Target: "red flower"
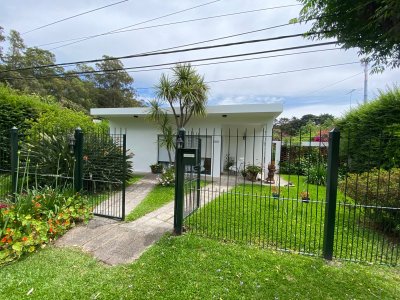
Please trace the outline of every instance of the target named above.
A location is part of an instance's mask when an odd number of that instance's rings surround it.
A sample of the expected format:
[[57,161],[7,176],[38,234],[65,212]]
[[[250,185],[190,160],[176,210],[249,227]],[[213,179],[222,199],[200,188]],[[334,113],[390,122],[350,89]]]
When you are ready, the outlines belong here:
[[28,238],[24,236],[22,239],[23,242],[25,242],[29,239]]
[[7,238],[5,237],[4,236],[1,240],[2,243],[6,243],[7,242]]

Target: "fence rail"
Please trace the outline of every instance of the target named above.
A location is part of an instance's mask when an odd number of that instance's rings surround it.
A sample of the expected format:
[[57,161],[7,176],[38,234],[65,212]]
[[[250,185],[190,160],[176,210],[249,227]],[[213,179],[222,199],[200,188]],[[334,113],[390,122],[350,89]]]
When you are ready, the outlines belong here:
[[[400,260],[400,170],[395,162],[400,162],[397,151],[390,162],[376,160],[377,155],[387,141],[388,137],[368,137],[371,142],[370,149],[360,154],[358,148],[351,145],[354,137],[348,133],[341,133],[342,137],[327,141],[327,135],[314,137],[311,133],[289,138],[261,127],[252,129],[224,130],[207,132],[193,131],[186,137],[190,141],[197,139],[203,140],[203,148],[200,153],[201,163],[208,157],[211,161],[211,173],[203,171],[198,178],[209,183],[200,189],[200,202],[196,211],[184,217],[183,223],[187,230],[208,237],[255,245],[262,247],[339,259],[393,265],[398,265]],[[186,191],[181,195],[186,195],[183,201],[190,201],[193,194]],[[188,188],[195,192],[196,186],[188,184]],[[187,167],[182,167],[181,172],[187,172]],[[366,157],[365,153],[371,153],[371,158]],[[364,155],[363,160],[359,159],[358,155]],[[189,148],[194,146],[188,143]]]

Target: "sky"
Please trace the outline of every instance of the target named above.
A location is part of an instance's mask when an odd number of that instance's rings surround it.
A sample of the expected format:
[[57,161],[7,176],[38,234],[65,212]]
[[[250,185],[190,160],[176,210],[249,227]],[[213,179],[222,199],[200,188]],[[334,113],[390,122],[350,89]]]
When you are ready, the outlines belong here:
[[[120,56],[157,50],[285,24],[298,15],[302,5],[293,0],[253,1],[233,0],[211,0],[127,1],[46,27],[30,32],[26,32],[58,20],[119,1],[115,0],[56,1],[48,0],[35,1],[30,0],[5,1],[1,4],[0,23],[7,33],[11,28],[19,31],[29,47],[38,46],[52,51],[56,56],[58,63],[99,58],[105,54],[111,56]],[[280,117],[300,117],[305,114],[315,114],[328,113],[339,116],[362,103],[364,95],[364,80],[363,67],[357,54],[357,49],[343,50],[333,45],[300,50],[280,52],[275,54],[284,54],[301,51],[331,49],[327,51],[201,66],[196,66],[198,72],[204,76],[206,82],[241,77],[262,75],[254,78],[209,83],[210,90],[208,105],[220,105],[283,102],[284,110]],[[320,42],[297,37],[280,40],[213,49],[129,59],[123,61],[125,67],[173,62],[299,46]],[[201,44],[195,46],[202,46],[304,33],[311,24],[295,24],[254,33]],[[154,97],[154,86],[158,81],[162,73],[170,74],[170,70],[154,70],[150,71],[131,73],[139,99],[148,100]],[[381,91],[398,84],[400,78],[400,69],[368,75],[368,101],[374,99]],[[45,44],[109,32],[139,23],[143,23],[129,28],[134,30],[101,36],[58,48],[67,43],[42,46]],[[263,9],[288,5],[292,6],[177,24],[158,26],[164,24],[253,10]],[[286,72],[306,68],[317,68],[312,70],[287,73]],[[271,56],[271,53],[245,57],[250,58]],[[318,68],[334,64],[347,64],[334,67]],[[185,10],[202,4],[207,4],[191,10]],[[281,72],[277,75],[264,75]]]

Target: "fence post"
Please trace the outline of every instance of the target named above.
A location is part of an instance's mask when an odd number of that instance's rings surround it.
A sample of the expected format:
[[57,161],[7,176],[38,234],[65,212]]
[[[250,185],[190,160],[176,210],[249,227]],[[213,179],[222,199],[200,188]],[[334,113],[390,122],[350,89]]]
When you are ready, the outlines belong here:
[[15,203],[15,201],[17,192],[18,182],[18,129],[14,126],[11,130],[10,143],[11,149],[11,180],[12,198]]
[[123,134],[123,147],[122,152],[123,150],[122,160],[123,158],[122,166],[123,170],[122,171],[122,220],[126,219],[125,218],[125,199],[126,181],[126,167],[127,169],[126,160],[126,134]]
[[329,134],[328,162],[327,171],[326,198],[325,218],[324,227],[323,253],[324,259],[332,260],[333,255],[334,235],[335,223],[338,180],[339,154],[340,133],[338,129],[334,128]]
[[174,213],[174,233],[177,235],[181,235],[183,230],[183,217],[184,185],[184,173],[183,154],[183,150],[185,143],[185,131],[182,127],[178,132],[176,146],[175,169],[175,190]]
[[200,178],[201,174],[201,152],[202,142],[200,138],[198,138],[197,160],[197,168],[196,173],[197,177],[196,184],[196,195],[197,199],[196,204],[197,204],[196,208],[199,208],[200,206],[200,190],[201,182]]
[[83,186],[83,135],[82,131],[80,127],[78,127],[75,131],[75,147],[74,151],[75,157],[74,180],[74,190],[75,192],[79,192],[82,190]]

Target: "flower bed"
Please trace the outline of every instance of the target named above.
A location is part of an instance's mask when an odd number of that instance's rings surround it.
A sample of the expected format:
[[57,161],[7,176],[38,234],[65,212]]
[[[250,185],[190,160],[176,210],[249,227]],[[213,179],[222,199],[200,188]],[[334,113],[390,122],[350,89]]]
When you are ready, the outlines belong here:
[[69,196],[50,188],[39,191],[31,191],[26,194],[17,197],[15,204],[11,203],[0,203],[0,265],[18,258],[23,254],[33,252],[38,248],[43,246],[63,234],[70,228],[74,226],[76,222],[89,220],[91,213],[85,200],[77,194]]

